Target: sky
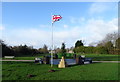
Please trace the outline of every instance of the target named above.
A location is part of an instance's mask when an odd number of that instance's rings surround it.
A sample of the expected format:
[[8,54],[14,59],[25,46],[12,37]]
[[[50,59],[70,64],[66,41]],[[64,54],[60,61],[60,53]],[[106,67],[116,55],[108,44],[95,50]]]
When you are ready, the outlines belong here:
[[62,19],[61,20],[54,23],[53,28],[53,39],[54,47],[61,47],[62,42],[65,42],[67,48],[74,47],[76,41],[79,40],[83,40],[85,45],[87,46],[91,43],[96,42],[98,42],[104,38],[107,33],[111,33],[119,31],[118,30],[118,3],[116,2],[3,2],[2,5],[2,24],[0,24],[0,33],[2,33],[1,39],[5,41],[8,45],[15,46],[17,46],[21,44],[26,44],[29,46],[33,46],[34,48],[38,48],[43,47],[44,43],[45,44],[50,48],[51,47],[52,39],[51,40],[52,35],[51,31],[52,27],[51,25],[52,21],[52,15],[61,15]]

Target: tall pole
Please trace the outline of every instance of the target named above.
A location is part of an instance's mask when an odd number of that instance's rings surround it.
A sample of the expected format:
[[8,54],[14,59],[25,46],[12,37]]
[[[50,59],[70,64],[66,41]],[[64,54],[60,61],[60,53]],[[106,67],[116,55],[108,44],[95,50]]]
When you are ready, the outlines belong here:
[[52,44],[51,55],[51,67],[53,67],[53,21],[52,23]]
[[59,15],[55,15],[53,16],[52,17],[52,43],[51,56],[51,67],[53,67],[53,52],[54,48],[53,41],[53,24],[55,21],[59,21],[59,19],[63,18]]

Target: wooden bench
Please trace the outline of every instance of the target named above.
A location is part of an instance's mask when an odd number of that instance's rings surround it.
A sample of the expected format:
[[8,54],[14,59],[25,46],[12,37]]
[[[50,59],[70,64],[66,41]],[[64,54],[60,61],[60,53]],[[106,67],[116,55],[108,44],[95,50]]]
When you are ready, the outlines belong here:
[[4,56],[4,58],[14,58],[14,56]]

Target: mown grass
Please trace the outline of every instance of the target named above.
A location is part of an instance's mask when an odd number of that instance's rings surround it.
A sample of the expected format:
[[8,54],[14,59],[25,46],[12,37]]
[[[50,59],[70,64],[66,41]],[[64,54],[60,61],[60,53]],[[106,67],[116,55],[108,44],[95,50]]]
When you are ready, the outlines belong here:
[[[120,55],[104,54],[76,54],[79,55],[85,55],[85,57],[90,58],[92,58],[93,61],[120,61],[119,57]],[[13,59],[18,60],[34,60],[36,58],[34,57],[43,58],[44,55],[51,55],[49,54],[41,54],[43,55],[38,55],[27,57],[16,57]],[[73,57],[72,55],[71,58]],[[5,59],[7,58],[2,58]],[[69,57],[68,56],[68,58],[69,58]]]
[[119,56],[120,55],[116,55],[106,54],[86,54],[85,56],[89,58],[92,58],[93,61],[120,61]]
[[[118,64],[116,63],[96,63],[84,65],[75,65],[68,67],[64,69],[61,69],[56,66],[58,65],[54,65],[54,66],[55,67],[51,68],[50,65],[44,65],[36,64],[32,62],[3,62],[2,73],[3,74],[2,77],[3,80],[118,80]],[[54,72],[47,72],[51,69],[53,69],[57,71]],[[28,77],[28,75],[31,75],[30,74],[35,76],[33,77]]]
[[20,60],[34,60],[37,56],[39,58],[43,58],[43,56],[51,55],[49,54],[36,54],[34,55],[22,55],[18,57],[10,58],[1,58],[3,59],[7,59]]

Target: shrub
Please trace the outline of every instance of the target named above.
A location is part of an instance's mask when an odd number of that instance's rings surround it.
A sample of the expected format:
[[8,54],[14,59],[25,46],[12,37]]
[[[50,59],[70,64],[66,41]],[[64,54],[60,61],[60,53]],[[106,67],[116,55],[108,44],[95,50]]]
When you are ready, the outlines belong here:
[[78,47],[74,48],[74,52],[77,53],[85,53],[85,47],[83,46]]
[[85,47],[85,53],[93,53],[93,51],[94,47]]
[[74,55],[71,53],[67,53],[66,56],[68,58],[70,58]]
[[99,54],[108,54],[108,51],[105,47],[101,46],[103,47],[98,47],[94,48],[94,53]]

